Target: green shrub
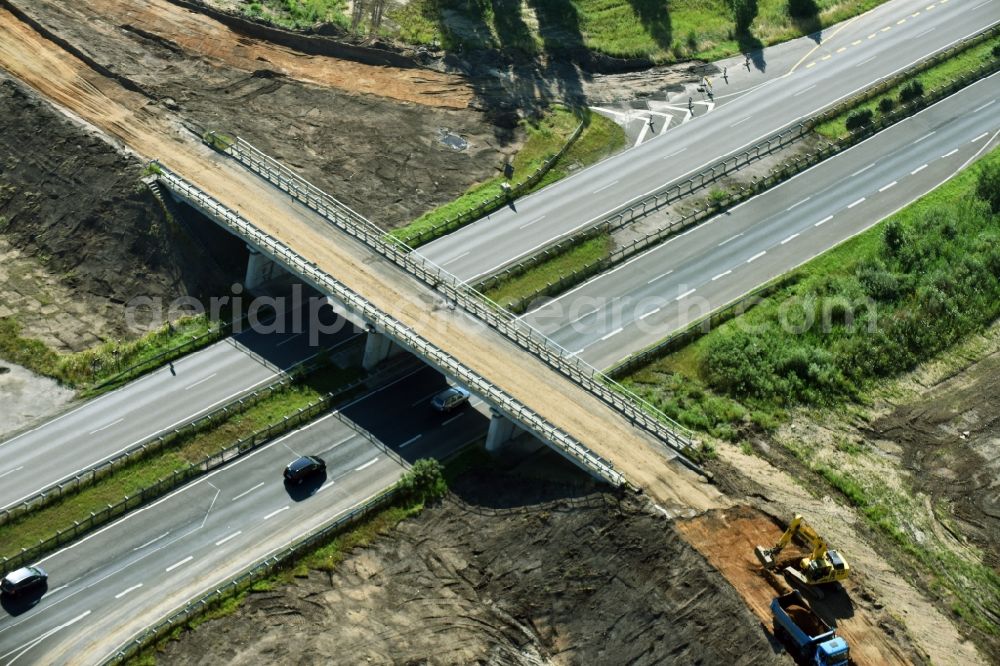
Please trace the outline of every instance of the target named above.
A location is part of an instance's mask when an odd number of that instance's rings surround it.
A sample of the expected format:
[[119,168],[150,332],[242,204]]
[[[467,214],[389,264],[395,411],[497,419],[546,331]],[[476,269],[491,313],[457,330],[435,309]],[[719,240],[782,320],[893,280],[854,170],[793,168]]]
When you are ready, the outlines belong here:
[[423,502],[431,501],[443,497],[447,491],[447,487],[443,474],[443,467],[437,459],[418,459],[400,480],[400,488],[403,495],[408,498]]
[[899,100],[901,104],[907,104],[921,97],[924,92],[924,87],[920,80],[915,79],[901,87],[899,94]]
[[895,107],[895,101],[890,97],[884,97],[879,101],[878,108],[880,113],[884,115],[891,113]]
[[995,214],[1000,212],[1000,163],[994,162],[982,165],[977,181],[976,193],[978,198],[986,202],[989,206],[991,212]]
[[874,114],[870,109],[864,108],[852,112],[847,118],[845,122],[845,126],[847,130],[852,131],[868,126],[871,122]]

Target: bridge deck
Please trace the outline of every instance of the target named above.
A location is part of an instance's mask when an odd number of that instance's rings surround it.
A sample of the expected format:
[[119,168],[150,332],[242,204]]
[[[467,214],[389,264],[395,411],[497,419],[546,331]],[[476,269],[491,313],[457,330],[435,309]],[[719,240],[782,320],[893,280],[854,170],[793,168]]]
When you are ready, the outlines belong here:
[[445,349],[473,371],[493,383],[616,466],[634,484],[641,487],[667,506],[700,510],[724,503],[716,488],[698,481],[693,473],[669,461],[664,447],[633,427],[619,413],[504,338],[459,311],[447,309],[436,294],[351,239],[229,159],[218,156],[160,108],[149,104],[149,99],[96,72],[5,10],[0,8],[0,66],[65,109],[122,142],[128,148],[145,157],[158,159],[266,232],[291,247],[342,283],[440,348]]

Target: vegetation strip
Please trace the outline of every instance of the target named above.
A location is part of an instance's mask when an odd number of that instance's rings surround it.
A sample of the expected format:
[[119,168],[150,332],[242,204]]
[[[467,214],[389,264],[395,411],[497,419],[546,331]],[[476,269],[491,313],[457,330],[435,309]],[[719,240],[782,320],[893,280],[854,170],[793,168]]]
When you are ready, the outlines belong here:
[[737,439],[746,418],[766,431],[775,427],[788,407],[800,404],[824,406],[862,399],[872,382],[910,369],[1000,316],[1000,235],[996,222],[1000,206],[1000,151],[994,150],[956,177],[884,221],[793,271],[783,285],[748,312],[714,329],[687,346],[632,372],[622,383],[683,424],[729,440]]
[[[225,584],[189,602],[170,616],[149,628],[121,648],[107,663],[123,663],[136,657],[160,641],[175,638],[186,629],[192,629],[206,621],[229,613],[241,603],[248,591],[268,589],[276,573],[297,563],[326,571],[332,570],[350,549],[363,545],[408,517],[419,513],[427,503],[439,500],[448,491],[441,462],[431,459],[420,459],[394,485],[369,499],[313,534],[302,537],[288,547],[251,567]],[[141,663],[155,663],[155,656],[147,653]],[[356,529],[345,534],[345,529],[356,525]]]
[[535,122],[524,122],[528,137],[524,145],[511,162],[513,181],[508,182],[504,174],[474,186],[459,198],[430,211],[408,225],[390,232],[392,236],[413,247],[418,247],[474,221],[500,208],[520,196],[537,190],[568,175],[570,169],[576,166],[587,166],[623,148],[626,142],[624,131],[614,122],[587,109],[574,111],[562,106],[555,106],[548,114]]
[[[317,376],[307,383],[286,387],[243,412],[218,423],[213,428],[189,433],[169,450],[136,460],[78,493],[65,497],[41,510],[25,515],[0,527],[0,543],[9,556],[3,557],[0,568],[4,572],[30,562],[127,512],[149,503],[187,482],[264,445],[277,436],[290,431],[356,394],[365,384],[353,370],[345,371],[333,369]],[[349,425],[364,436],[371,437],[353,425]]]
[[127,381],[184,354],[217,341],[229,333],[226,326],[213,326],[206,316],[184,318],[165,325],[135,340],[126,342],[110,341],[84,351],[73,353],[58,353],[34,338],[22,337],[20,325],[14,317],[0,318],[0,358],[21,365],[38,374],[52,378],[67,386],[78,388],[82,396],[90,396]]
[[543,53],[580,57],[591,54],[660,63],[689,59],[714,60],[750,49],[771,45],[812,33],[880,5],[882,0],[759,0],[753,2],[677,0],[668,4],[649,2],[625,2],[621,0],[536,0],[503,5],[442,0],[413,0],[403,3],[354,3],[350,12],[345,0],[256,0],[238,5],[243,14],[276,25],[296,29],[311,29],[326,22],[360,36],[376,36],[415,45],[427,45],[448,51],[499,50],[510,58],[539,56]]
[[997,31],[992,29],[982,41],[971,44],[968,48],[943,61],[925,69],[911,73],[885,90],[853,105],[815,127],[816,132],[831,139],[839,139],[849,135],[852,131],[871,125],[879,117],[889,116],[899,107],[910,105],[912,109],[926,91],[946,87],[951,83],[983,69],[984,63],[1000,61],[1000,38],[988,38],[989,33],[995,35]]
[[[1000,44],[1000,40],[982,43],[980,39],[954,57],[966,66],[957,70],[949,59],[940,64],[941,70],[956,76],[942,83],[939,75],[932,78],[941,85],[907,98],[878,116],[839,135],[831,142],[814,152],[796,159],[772,170],[768,175],[734,192],[717,188],[712,190],[701,208],[619,248],[610,250],[603,256],[586,261],[573,260],[587,253],[572,254],[577,246],[591,242],[594,236],[607,235],[616,223],[607,222],[583,231],[478,283],[477,288],[488,294],[496,294],[495,301],[512,312],[520,314],[540,298],[555,296],[601,273],[658,244],[682,230],[742,201],[754,196],[847,149],[874,134],[910,116],[1000,69],[1000,51],[994,43]],[[900,82],[891,87],[889,91],[906,89],[906,84]],[[850,112],[845,108],[836,117],[849,117]],[[830,120],[817,125],[821,127],[836,121]],[[852,102],[848,108],[854,108],[860,102]],[[988,34],[996,34],[999,30],[991,29]],[[863,97],[871,100],[876,93]]]

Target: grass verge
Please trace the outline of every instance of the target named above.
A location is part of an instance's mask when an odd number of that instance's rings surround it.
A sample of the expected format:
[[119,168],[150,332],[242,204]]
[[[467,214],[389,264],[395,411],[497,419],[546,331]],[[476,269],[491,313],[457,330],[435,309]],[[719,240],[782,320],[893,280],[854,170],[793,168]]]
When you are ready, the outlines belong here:
[[623,380],[623,384],[684,425],[733,441],[747,425],[769,430],[778,425],[788,407],[798,405],[830,406],[866,399],[866,390],[876,380],[897,376],[1000,317],[1000,227],[997,214],[981,197],[981,184],[1000,169],[1000,151],[995,150],[951,180],[878,225],[795,270],[788,286],[778,289],[750,311],[718,327],[681,350],[649,364]]
[[548,284],[554,282],[578,269],[601,260],[609,255],[614,245],[610,234],[602,234],[578,244],[519,275],[500,282],[485,293],[487,297],[504,307],[534,293]]
[[[527,135],[524,145],[513,158],[514,175],[512,185],[522,182],[538,170],[543,163],[561,150],[580,122],[578,113],[562,106],[554,106],[551,111],[537,121],[524,121],[523,126]],[[608,119],[585,110],[587,122],[582,134],[563,156],[530,191],[534,191],[567,175],[573,170],[592,164],[624,147],[626,140],[624,130]],[[486,181],[473,186],[458,198],[423,214],[411,223],[391,232],[393,236],[410,244],[423,233],[478,206],[502,193],[503,174]]]
[[0,554],[10,554],[34,545],[96,512],[135,494],[142,489],[234,444],[238,441],[281,420],[332,391],[349,383],[360,375],[357,369],[325,368],[315,374],[274,393],[243,412],[218,423],[214,427],[191,434],[172,447],[126,466],[75,494],[68,495],[38,510],[0,526]]
[[543,50],[552,55],[567,52],[591,51],[622,58],[646,58],[660,64],[690,58],[717,59],[760,45],[770,45],[807,34],[859,14],[880,4],[885,0],[760,0],[748,35],[739,36],[728,1],[722,0],[675,0],[669,3],[646,0],[534,0],[506,5],[503,11],[494,11],[495,3],[471,3],[460,0],[411,0],[389,9],[379,29],[381,35],[414,44],[438,44],[447,50],[496,49],[532,56]]
[[[86,388],[115,378],[128,368],[148,361],[175,348],[201,338],[200,343],[207,345],[221,337],[222,332],[218,324],[213,324],[206,315],[183,318],[131,341],[108,341],[88,350],[72,353],[59,353],[38,340],[22,336],[22,327],[14,317],[0,318],[0,358],[25,367],[38,374],[53,378],[65,385],[76,388]],[[162,360],[163,364],[172,357],[168,354]]]
[[914,93],[905,91],[913,91],[914,81],[920,90],[930,90],[949,83],[980,68],[985,62],[998,57],[997,52],[1000,47],[1000,37],[986,40],[918,74],[914,75],[878,96],[857,105],[815,128],[816,132],[831,139],[838,139],[849,135],[848,118],[856,114],[870,113],[873,117],[883,113],[887,113],[902,105],[907,95]]

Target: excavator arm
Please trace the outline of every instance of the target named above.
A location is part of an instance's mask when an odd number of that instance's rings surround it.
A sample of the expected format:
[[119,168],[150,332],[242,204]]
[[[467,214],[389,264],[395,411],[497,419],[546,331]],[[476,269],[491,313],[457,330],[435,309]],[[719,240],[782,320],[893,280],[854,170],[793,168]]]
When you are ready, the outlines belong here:
[[816,534],[812,528],[804,524],[804,519],[800,514],[796,514],[791,522],[776,544],[770,548],[765,548],[759,545],[755,549],[755,554],[765,569],[772,569],[775,565],[775,558],[792,540],[797,533],[804,528],[815,536]]

